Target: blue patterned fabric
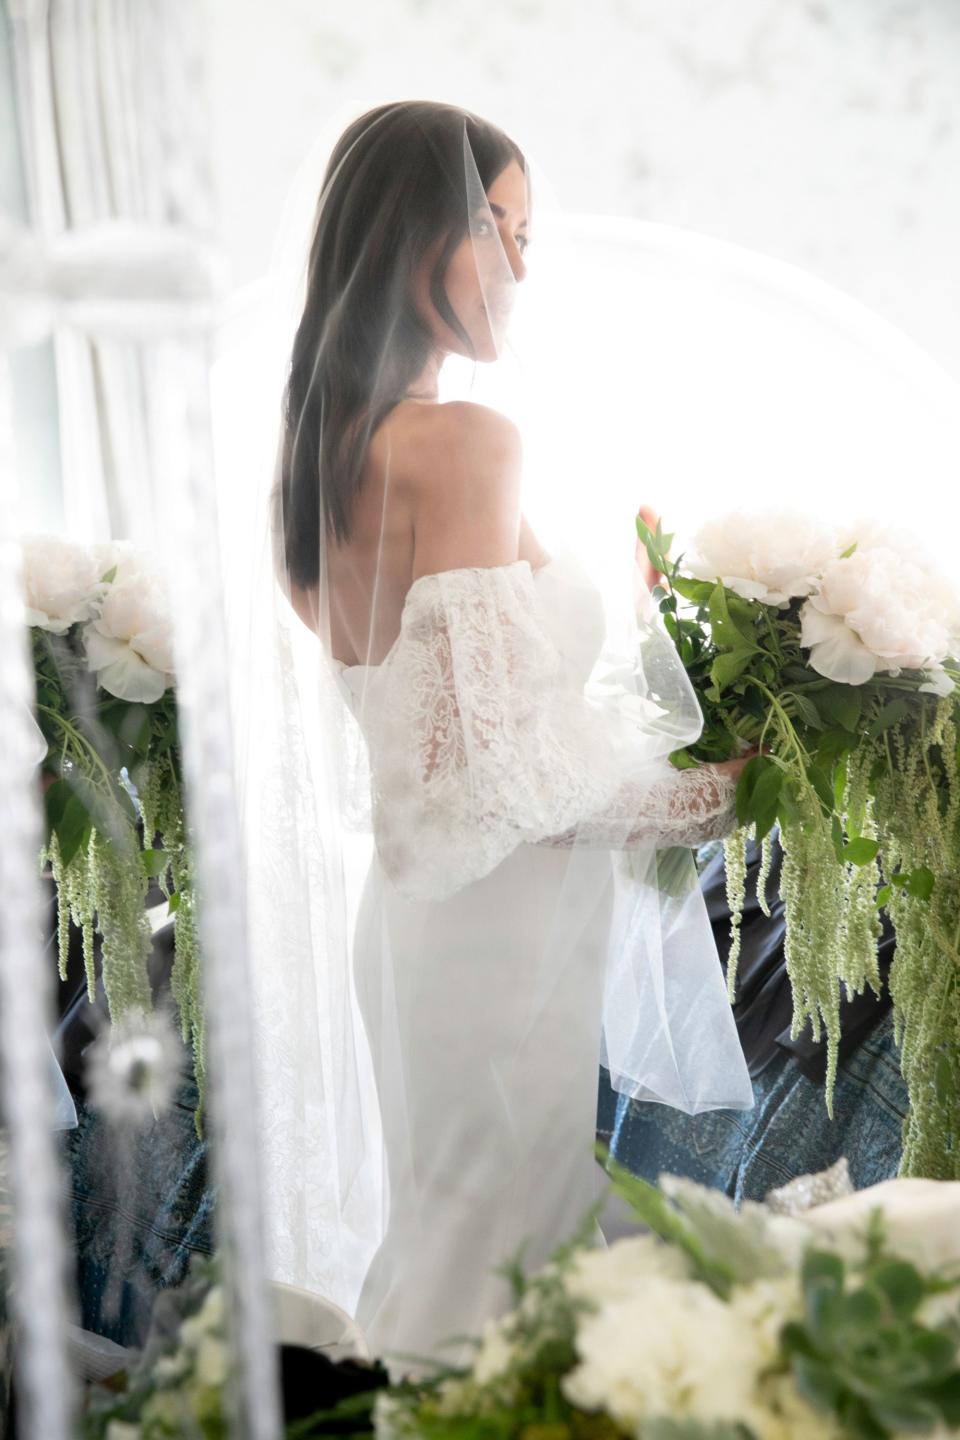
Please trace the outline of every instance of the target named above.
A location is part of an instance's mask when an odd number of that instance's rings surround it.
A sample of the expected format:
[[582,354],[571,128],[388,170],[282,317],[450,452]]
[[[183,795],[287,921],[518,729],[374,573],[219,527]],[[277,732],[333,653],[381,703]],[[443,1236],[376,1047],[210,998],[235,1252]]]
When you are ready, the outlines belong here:
[[781,1052],[752,1080],[756,1103],[752,1112],[712,1111],[694,1117],[655,1103],[630,1101],[612,1090],[607,1072],[601,1071],[597,1136],[607,1144],[614,1158],[633,1173],[654,1183],[663,1172],[681,1175],[725,1192],[735,1200],[762,1200],[767,1192],[801,1175],[821,1171],[845,1154],[857,1190],[895,1176],[901,1157],[903,1121],[907,1111],[907,1094],[894,1041],[892,1016],[889,1012],[840,1064],[835,1092],[833,1121],[827,1116],[823,1088],[809,1079],[788,1052]]
[[78,1127],[64,1136],[70,1175],[70,1207],[75,1236],[81,1326],[125,1346],[140,1346],[145,1340],[156,1292],[181,1283],[193,1254],[211,1255],[214,1195],[207,1181],[207,1146],[195,1133],[196,1087],[192,1078],[184,1082],[174,1106],[157,1121],[141,1129],[125,1152],[100,1115],[78,1102]]

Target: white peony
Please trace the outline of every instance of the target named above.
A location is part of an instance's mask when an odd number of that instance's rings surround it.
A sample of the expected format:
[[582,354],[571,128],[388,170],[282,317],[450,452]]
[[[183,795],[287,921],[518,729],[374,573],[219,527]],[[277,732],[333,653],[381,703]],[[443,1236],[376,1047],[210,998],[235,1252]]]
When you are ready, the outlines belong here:
[[575,1341],[580,1363],[562,1381],[563,1392],[572,1404],[589,1411],[605,1411],[625,1429],[635,1429],[643,1418],[656,1416],[689,1417],[709,1423],[723,1419],[749,1421],[757,1409],[759,1368],[762,1360],[752,1324],[699,1283],[649,1276],[641,1290],[582,1319]]
[[825,570],[818,593],[808,600],[801,613],[801,643],[811,649],[810,664],[819,673],[831,679],[854,685],[864,684],[879,672],[898,673],[901,669],[928,670],[933,684],[950,649],[950,625],[940,595],[929,587],[924,571],[917,562],[883,545],[872,548],[857,548],[851,556],[837,559]]
[[698,579],[720,581],[742,597],[785,608],[792,598],[809,596],[815,589],[819,575],[839,552],[833,529],[802,511],[765,511],[751,513],[733,512],[705,523],[693,537],[691,554],[686,557],[684,568]]
[[165,592],[155,573],[139,565],[132,556],[121,552],[114,560],[117,565],[117,577],[105,589],[95,617],[85,628],[83,634],[89,668],[97,674],[98,683],[111,694],[123,699],[148,703],[158,700],[173,681],[172,630]]
[[54,535],[33,535],[24,537],[22,544],[23,581],[27,624],[45,629],[55,634],[64,634],[73,624],[91,619],[98,594],[98,582],[102,573],[98,570],[95,556],[89,549]]

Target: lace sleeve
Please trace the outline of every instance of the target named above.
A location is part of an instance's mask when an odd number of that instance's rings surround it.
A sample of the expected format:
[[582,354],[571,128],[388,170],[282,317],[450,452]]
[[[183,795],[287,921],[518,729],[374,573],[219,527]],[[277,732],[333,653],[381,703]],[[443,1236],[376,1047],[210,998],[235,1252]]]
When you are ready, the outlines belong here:
[[695,847],[708,841],[725,837],[736,827],[735,801],[736,783],[730,776],[711,767],[679,771],[667,764],[656,773],[622,784],[614,799],[601,814],[589,817],[561,835],[548,837],[538,843],[557,848],[568,848],[576,844],[607,848],[628,849],[651,840],[658,845]]
[[418,579],[407,596],[399,639],[368,685],[360,721],[370,753],[375,842],[384,867],[399,890],[411,898],[440,899],[488,873],[521,842],[623,848],[659,837],[668,845],[693,844],[729,828],[731,795],[723,777],[712,771],[675,772],[664,757],[673,744],[664,729],[640,724],[625,709],[594,704],[566,679],[562,656],[541,623],[533,575],[527,561],[504,566],[450,571]]

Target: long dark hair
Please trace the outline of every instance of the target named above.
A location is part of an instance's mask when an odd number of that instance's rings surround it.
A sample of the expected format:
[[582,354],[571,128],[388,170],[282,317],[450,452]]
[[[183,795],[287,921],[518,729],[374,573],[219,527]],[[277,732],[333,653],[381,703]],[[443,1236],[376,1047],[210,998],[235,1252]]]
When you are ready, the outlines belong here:
[[378,107],[356,120],[338,140],[323,182],[309,257],[306,302],[295,338],[284,396],[281,471],[274,500],[284,565],[291,580],[306,588],[318,582],[321,512],[328,536],[341,544],[350,537],[352,509],[370,436],[399,402],[428,361],[434,340],[413,299],[413,280],[429,248],[444,239],[430,282],[430,297],[439,314],[469,349],[469,340],[445,293],[448,262],[468,229],[464,176],[464,131],[484,191],[513,160],[525,166],[522,152],[502,131],[467,111],[434,102],[399,102]]

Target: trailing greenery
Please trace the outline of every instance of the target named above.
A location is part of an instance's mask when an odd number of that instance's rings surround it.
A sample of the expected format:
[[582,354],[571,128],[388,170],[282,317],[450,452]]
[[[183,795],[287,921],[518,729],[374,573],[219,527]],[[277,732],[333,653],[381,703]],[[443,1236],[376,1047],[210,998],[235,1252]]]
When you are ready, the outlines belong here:
[[[926,671],[879,673],[864,684],[839,683],[816,671],[800,638],[802,598],[781,607],[742,597],[723,583],[692,578],[668,553],[673,538],[636,521],[653,567],[664,577],[653,593],[704,711],[704,730],[695,745],[671,758],[678,767],[729,759],[748,745],[761,750],[743,769],[736,796],[738,830],[725,844],[732,925],[730,988],[735,986],[748,831],[764,844],[760,892],[766,887],[772,831],[778,826],[784,856],[780,894],[785,902],[787,967],[793,991],[795,1035],[809,1020],[815,1040],[824,1035],[828,1054],[826,1098],[831,1112],[840,1034],[841,987],[851,994],[881,989],[876,959],[880,909],[886,909],[896,932],[896,952],[889,983],[909,1100],[901,1174],[960,1179],[960,691],[933,694]],[[955,659],[943,665],[947,688],[960,677]]]
[[61,978],[66,978],[70,920],[81,930],[89,997],[95,994],[94,936],[99,934],[103,983],[112,1021],[135,1009],[148,1010],[153,1006],[147,968],[152,936],[144,905],[151,885],[158,884],[175,916],[175,962],[170,986],[179,1009],[184,1040],[192,1044],[202,1111],[204,1087],[203,1021],[191,857],[186,835],[175,694],[171,688],[150,704],[121,699],[102,688],[88,667],[79,623],[60,636],[38,626],[31,629],[36,686],[36,718],[49,748],[43,763],[46,835],[40,862],[50,865],[58,897],[58,946]]

